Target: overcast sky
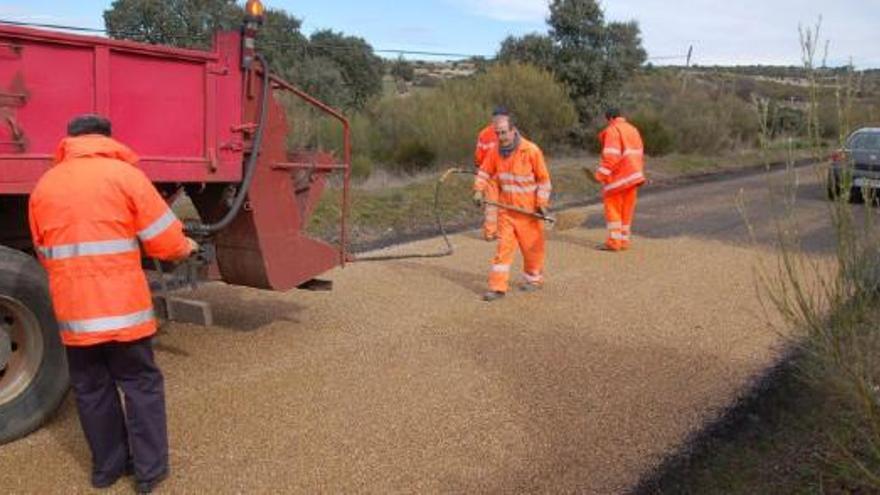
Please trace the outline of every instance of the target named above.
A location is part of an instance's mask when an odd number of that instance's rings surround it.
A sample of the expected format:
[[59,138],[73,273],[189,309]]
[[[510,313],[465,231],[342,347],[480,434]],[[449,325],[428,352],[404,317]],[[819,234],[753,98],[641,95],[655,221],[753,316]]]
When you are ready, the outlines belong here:
[[[880,0],[678,0],[606,0],[602,2],[609,20],[637,20],[641,26],[645,47],[655,63],[682,63],[689,46],[694,45],[694,64],[800,64],[798,25],[812,26],[823,16],[821,38],[830,40],[829,65],[843,64],[851,58],[858,68],[880,67]],[[287,10],[303,20],[306,34],[324,27],[364,37],[377,49],[432,51],[492,56],[506,35],[546,31],[547,2],[542,0],[318,0],[263,0],[268,7]],[[30,0],[26,2],[0,0],[0,18],[103,28],[102,12],[112,4],[112,0]]]

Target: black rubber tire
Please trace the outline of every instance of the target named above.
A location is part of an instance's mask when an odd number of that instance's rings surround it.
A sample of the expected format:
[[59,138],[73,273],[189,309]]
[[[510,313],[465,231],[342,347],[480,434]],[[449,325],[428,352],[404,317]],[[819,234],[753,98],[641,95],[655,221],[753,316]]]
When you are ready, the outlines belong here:
[[864,204],[866,201],[866,196],[865,198],[866,191],[859,187],[853,187],[850,191],[850,202],[856,204]]
[[38,368],[26,388],[0,405],[0,444],[15,440],[37,429],[54,413],[68,390],[69,380],[65,349],[61,343],[49,295],[47,278],[44,270],[34,258],[15,250],[0,245],[0,296],[16,301],[31,312],[39,325],[42,338],[42,354]]

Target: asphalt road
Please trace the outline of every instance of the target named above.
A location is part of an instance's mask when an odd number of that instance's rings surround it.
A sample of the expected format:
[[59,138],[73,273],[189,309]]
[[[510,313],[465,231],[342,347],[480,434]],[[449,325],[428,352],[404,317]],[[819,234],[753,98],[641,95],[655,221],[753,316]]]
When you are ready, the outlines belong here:
[[[785,333],[762,300],[755,276],[775,263],[774,251],[785,173],[774,173],[645,193],[638,209],[633,250],[618,254],[594,250],[603,238],[600,208],[592,206],[584,228],[549,235],[546,289],[530,294],[515,292],[491,305],[480,301],[493,247],[470,232],[453,237],[457,252],[449,258],[354,264],[326,275],[335,282],[334,292],[277,294],[215,284],[199,289],[197,296],[214,304],[216,326],[206,328],[172,323],[158,339],[158,359],[166,375],[173,474],[160,489],[166,493],[517,493],[621,493],[708,422],[716,419],[779,355]],[[7,493],[89,493],[89,457],[70,396],[56,417],[36,434],[0,448],[0,491]],[[799,186],[793,211],[810,255],[825,256],[832,246],[827,207],[815,173],[808,168],[797,171]],[[386,252],[430,251],[441,247],[438,238],[392,248]],[[130,482],[119,482],[109,493],[130,492]],[[750,237],[743,210],[755,235]]]

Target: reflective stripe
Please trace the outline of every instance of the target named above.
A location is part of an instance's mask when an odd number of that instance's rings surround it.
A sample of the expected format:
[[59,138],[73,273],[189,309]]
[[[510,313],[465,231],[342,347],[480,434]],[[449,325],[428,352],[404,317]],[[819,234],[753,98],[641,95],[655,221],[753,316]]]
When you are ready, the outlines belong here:
[[543,182],[538,184],[538,188],[542,190],[551,191],[552,189],[552,184],[549,182]]
[[97,241],[87,242],[47,247],[37,247],[43,258],[49,260],[59,260],[82,256],[90,256],[119,254],[138,250],[138,245],[136,239],[117,239],[119,240]]
[[521,186],[517,186],[505,184],[501,188],[503,192],[523,193],[531,193],[537,191],[537,186],[535,185],[523,187]]
[[490,150],[494,148],[495,148],[496,144],[493,142],[489,142],[491,143],[478,143],[477,147],[483,150]]
[[622,230],[625,232],[627,232],[631,230],[631,225],[622,225]]
[[609,169],[605,167],[599,167],[597,170],[597,172],[604,175],[609,175],[609,177],[612,173],[613,172]]
[[530,283],[540,283],[543,279],[542,275],[541,274],[533,275],[523,271],[522,275],[525,280]]
[[510,270],[510,265],[493,265],[492,267],[492,271],[494,272],[501,273],[508,273]]
[[499,208],[493,205],[486,204],[485,208],[485,212],[488,214],[489,213],[497,213],[498,209]]
[[547,191],[538,191],[537,196],[543,199],[547,199],[550,198],[551,194],[551,192]]
[[77,333],[108,332],[127,328],[149,322],[154,318],[153,309],[151,308],[147,310],[125,315],[72,321],[59,321],[59,330]]
[[624,234],[621,234],[621,240],[629,241],[630,239],[630,235],[626,233],[622,233]]
[[629,183],[644,179],[642,172],[636,172],[624,178],[614,182],[604,187],[604,191],[609,191],[623,186]]
[[536,180],[534,175],[516,175],[508,173],[499,173],[498,176],[500,180],[506,180],[521,183],[525,183],[527,184],[532,183]]
[[607,147],[602,150],[602,154],[604,154],[621,155],[622,153],[621,149],[614,147]]
[[170,208],[163,215],[149,226],[138,232],[138,237],[143,241],[148,241],[156,237],[161,234],[177,220],[176,216]]
[[609,237],[614,240],[626,240],[624,235],[618,232],[614,231],[610,233]]
[[623,154],[623,156],[638,155],[643,155],[644,152],[643,149],[633,149],[629,150],[626,150]]
[[490,179],[490,175],[484,171],[483,170],[479,170],[477,173],[477,177],[480,178],[487,180]]
[[607,229],[610,230],[614,230],[621,229],[623,223],[619,222],[610,222],[608,223],[607,224]]

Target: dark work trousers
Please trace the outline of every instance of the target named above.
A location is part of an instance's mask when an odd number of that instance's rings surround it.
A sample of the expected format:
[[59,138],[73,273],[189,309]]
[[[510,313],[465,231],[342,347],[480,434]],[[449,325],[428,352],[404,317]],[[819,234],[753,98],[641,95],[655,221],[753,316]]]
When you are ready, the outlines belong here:
[[[168,448],[163,376],[155,363],[150,337],[139,341],[124,343],[115,342],[85,347],[67,347],[67,352],[71,383],[75,396],[81,424],[92,453],[93,463],[92,479],[99,482],[118,478],[123,472],[129,459],[133,460],[134,474],[138,480],[153,480],[168,470]],[[124,395],[125,405],[123,409],[118,390]]]

